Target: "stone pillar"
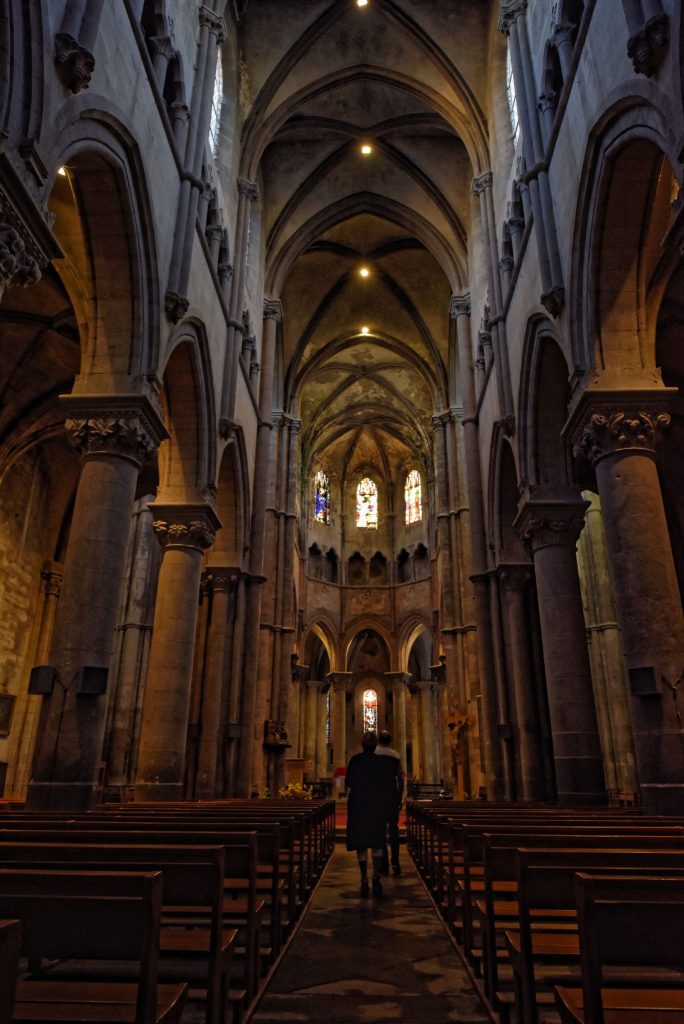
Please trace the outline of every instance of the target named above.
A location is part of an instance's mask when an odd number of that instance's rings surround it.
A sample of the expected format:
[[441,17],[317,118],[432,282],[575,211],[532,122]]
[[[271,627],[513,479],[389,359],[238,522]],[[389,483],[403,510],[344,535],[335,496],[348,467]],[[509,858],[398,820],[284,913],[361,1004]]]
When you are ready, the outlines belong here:
[[663,430],[670,424],[665,410],[671,394],[668,390],[636,391],[586,392],[564,428],[573,440],[576,454],[581,454],[594,465],[604,517],[608,553],[618,620],[630,680],[632,724],[643,805],[652,813],[679,813],[684,805],[684,746],[681,723],[684,712],[684,618],[658,475],[655,450]]
[[154,528],[163,550],[159,579],[149,666],[145,693],[135,792],[137,801],[182,799],[198,600],[203,552],[213,544],[220,522],[212,506],[205,504],[165,504],[156,502],[150,506],[155,517]]
[[511,672],[516,709],[517,749],[522,790],[519,797],[525,800],[541,800],[545,798],[542,761],[540,748],[533,675],[529,647],[529,627],[526,603],[526,592],[532,581],[531,566],[500,564],[499,569],[499,579],[505,593]]
[[603,767],[576,555],[576,547],[584,522],[584,513],[589,503],[575,499],[540,500],[533,498],[522,504],[514,525],[533,553],[542,639],[543,657],[551,725],[557,796],[561,803],[577,804],[606,803],[606,794]]
[[204,582],[211,596],[210,615],[207,631],[205,667],[202,680],[195,793],[196,799],[212,799],[217,797],[217,775],[220,753],[220,740],[224,725],[221,712],[224,705],[223,693],[228,681],[228,667],[226,663],[231,605],[231,593],[240,569],[210,565],[204,574]]
[[89,693],[81,687],[91,679],[85,668],[109,670],[128,548],[132,510],[140,465],[149,458],[167,433],[153,404],[143,395],[93,396],[63,396],[62,400],[67,413],[66,431],[70,441],[81,450],[81,468],[64,567],[64,579],[56,617],[50,661],[57,671],[53,692],[43,699],[38,738],[26,806],[33,810],[87,810],[93,807],[102,753],[106,715],[106,693]]
[[424,783],[434,783],[438,781],[435,775],[435,755],[441,740],[439,731],[436,727],[435,717],[433,711],[433,683],[429,681],[419,681],[414,684],[418,692],[418,699],[420,715],[420,742],[421,750],[419,779]]
[[259,668],[260,633],[264,562],[266,507],[271,489],[273,416],[273,390],[277,326],[282,320],[282,306],[278,300],[265,300],[264,305],[264,317],[262,347],[262,366],[259,413],[255,458],[249,557],[249,572],[246,578],[243,685],[242,690],[242,731],[238,774],[237,795],[247,796],[255,783],[258,790],[263,783],[263,751],[257,756],[256,743],[263,733],[267,695],[270,691],[271,679],[260,678]]
[[315,771],[317,780],[328,778],[329,773],[328,764],[327,717],[327,697],[329,690],[328,683],[322,682],[319,685],[317,700],[317,724],[316,747],[316,758]]
[[555,24],[551,36],[551,40],[558,53],[563,80],[566,81],[570,72],[573,51],[574,49],[574,33],[577,27],[573,24],[569,22],[560,22]]
[[[41,703],[41,697],[29,694],[26,688],[18,697],[13,716],[13,727],[10,734],[7,773],[4,796],[22,800],[26,793],[36,741]],[[55,618],[63,576],[63,567],[60,563],[49,561],[44,564],[41,574],[43,585],[43,601],[34,661],[36,665],[48,664]]]
[[470,295],[452,296],[449,315],[456,321],[460,377],[462,386],[465,463],[470,514],[469,518],[475,615],[477,627],[477,649],[482,703],[485,756],[485,772],[490,800],[501,800],[504,795],[504,770],[498,731],[499,717],[493,647],[489,586],[487,575],[487,558],[485,536],[484,513],[472,355],[472,342],[470,326]]
[[392,730],[392,740],[391,745],[400,755],[402,770],[406,770],[407,760],[406,756],[407,734],[406,709],[406,692],[410,677],[410,673],[396,672],[387,672],[384,677],[388,680],[388,686],[392,694],[393,701]]
[[421,750],[419,690],[416,684],[412,683],[409,688],[410,702],[410,720],[412,755],[412,777],[420,779],[420,769],[422,752]]
[[340,799],[345,788],[345,781],[346,767],[348,759],[347,754],[346,701],[348,688],[352,673],[346,672],[335,672],[328,675],[327,679],[331,685],[331,740],[333,751],[333,767],[334,795],[336,799]]
[[102,11],[105,0],[67,0],[59,32],[55,36],[54,58],[59,76],[64,84],[71,92],[76,93],[89,86],[95,64],[93,52]]
[[306,770],[309,779],[313,781],[317,778],[316,767],[318,742],[319,704],[321,683],[317,681],[308,681],[301,683],[305,698],[304,702],[303,727],[301,741],[301,755],[309,762],[309,766]]

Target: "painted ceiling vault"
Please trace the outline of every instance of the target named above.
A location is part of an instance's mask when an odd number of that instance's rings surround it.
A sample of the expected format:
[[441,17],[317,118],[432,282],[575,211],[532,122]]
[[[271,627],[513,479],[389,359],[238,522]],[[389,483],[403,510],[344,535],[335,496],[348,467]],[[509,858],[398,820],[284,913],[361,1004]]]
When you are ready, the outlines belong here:
[[485,75],[494,14],[489,0],[370,0],[360,8],[356,1],[252,0],[244,5],[240,22],[243,65],[244,175],[262,182],[267,255],[266,293],[283,301],[282,355],[285,384],[284,407],[303,421],[302,441],[309,469],[325,454],[326,465],[343,479],[364,465],[382,465],[387,474],[411,463],[428,464],[430,418],[454,400],[447,392],[451,292],[465,291],[473,177],[489,167],[483,110],[489,102]]

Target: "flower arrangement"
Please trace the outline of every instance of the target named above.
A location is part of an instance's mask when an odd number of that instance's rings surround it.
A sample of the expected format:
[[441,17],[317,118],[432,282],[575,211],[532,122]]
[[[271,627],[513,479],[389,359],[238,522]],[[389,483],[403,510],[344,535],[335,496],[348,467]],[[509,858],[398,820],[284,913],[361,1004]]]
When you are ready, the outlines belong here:
[[279,789],[278,796],[284,799],[289,799],[312,800],[312,787],[298,782],[289,782],[287,785]]

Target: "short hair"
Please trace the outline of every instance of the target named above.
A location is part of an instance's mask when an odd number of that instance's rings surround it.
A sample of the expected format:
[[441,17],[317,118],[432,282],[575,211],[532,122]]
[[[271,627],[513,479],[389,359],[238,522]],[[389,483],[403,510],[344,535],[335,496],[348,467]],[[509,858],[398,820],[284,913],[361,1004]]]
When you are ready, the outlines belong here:
[[363,734],[361,742],[364,750],[374,751],[378,742],[378,735],[373,731],[368,731]]
[[385,746],[389,746],[391,739],[391,735],[389,731],[384,729],[379,732],[378,736],[378,740],[379,744]]

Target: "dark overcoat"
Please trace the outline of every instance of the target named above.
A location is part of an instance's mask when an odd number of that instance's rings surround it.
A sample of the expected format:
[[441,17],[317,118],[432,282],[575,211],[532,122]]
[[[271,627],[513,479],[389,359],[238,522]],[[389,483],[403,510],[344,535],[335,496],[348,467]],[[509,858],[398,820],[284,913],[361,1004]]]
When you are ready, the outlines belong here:
[[378,757],[373,753],[364,751],[351,757],[346,773],[346,786],[349,791],[346,847],[349,851],[384,848],[385,842],[385,826],[396,806],[397,798],[397,784],[396,780],[399,763],[397,759],[389,757]]

